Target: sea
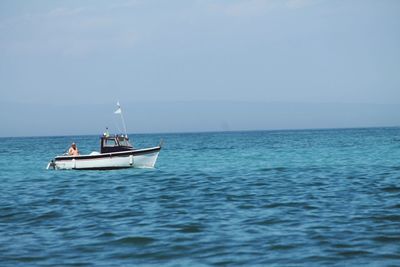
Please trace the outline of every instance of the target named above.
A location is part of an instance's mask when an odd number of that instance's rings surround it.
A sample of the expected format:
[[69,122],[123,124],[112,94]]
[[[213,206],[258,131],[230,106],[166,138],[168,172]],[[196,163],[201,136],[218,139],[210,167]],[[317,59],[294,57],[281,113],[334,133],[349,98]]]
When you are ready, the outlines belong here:
[[100,136],[84,136],[0,138],[0,266],[400,266],[400,128],[361,128],[356,129],[302,130],[161,134],[131,134],[135,147],[139,148],[157,145],[162,138],[164,145],[154,169],[129,169],[106,171],[76,171],[46,170],[47,163],[55,156],[64,153],[72,142],[76,142],[82,154],[99,150]]

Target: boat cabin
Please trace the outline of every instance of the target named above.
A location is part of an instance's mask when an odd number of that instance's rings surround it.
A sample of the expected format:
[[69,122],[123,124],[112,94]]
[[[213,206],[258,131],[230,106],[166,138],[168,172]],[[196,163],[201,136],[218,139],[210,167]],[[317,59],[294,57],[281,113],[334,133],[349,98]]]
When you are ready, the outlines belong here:
[[133,150],[133,146],[129,143],[129,139],[127,135],[111,135],[113,136],[107,135],[103,135],[101,138],[101,146],[100,153],[109,153],[125,151]]

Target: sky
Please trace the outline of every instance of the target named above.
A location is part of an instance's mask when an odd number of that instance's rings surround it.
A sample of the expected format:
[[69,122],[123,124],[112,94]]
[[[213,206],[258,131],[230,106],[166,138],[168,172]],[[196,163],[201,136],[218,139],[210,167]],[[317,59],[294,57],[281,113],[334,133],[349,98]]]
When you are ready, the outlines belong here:
[[356,127],[400,126],[400,1],[340,0],[216,0],[168,1],[138,0],[104,1],[100,0],[58,1],[53,0],[27,1],[2,0],[0,6],[0,136],[100,134],[105,126],[114,127],[116,102],[121,101],[129,132],[169,132]]

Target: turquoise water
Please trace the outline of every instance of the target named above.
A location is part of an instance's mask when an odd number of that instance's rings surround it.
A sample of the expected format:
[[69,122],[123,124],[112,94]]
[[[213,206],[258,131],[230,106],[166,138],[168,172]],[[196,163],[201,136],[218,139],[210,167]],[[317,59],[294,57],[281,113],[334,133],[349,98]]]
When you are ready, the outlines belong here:
[[45,171],[46,164],[54,156],[63,152],[74,140],[83,154],[99,149],[99,136],[20,138],[1,138],[0,159],[0,266],[99,266],[166,265],[170,266],[209,265],[235,266],[240,265],[318,266],[322,265],[351,266],[379,266],[400,265],[400,128],[373,128],[367,129],[240,132],[146,135],[132,135],[137,147],[154,146],[163,138],[166,144],[160,154],[156,169],[131,169],[111,171]]

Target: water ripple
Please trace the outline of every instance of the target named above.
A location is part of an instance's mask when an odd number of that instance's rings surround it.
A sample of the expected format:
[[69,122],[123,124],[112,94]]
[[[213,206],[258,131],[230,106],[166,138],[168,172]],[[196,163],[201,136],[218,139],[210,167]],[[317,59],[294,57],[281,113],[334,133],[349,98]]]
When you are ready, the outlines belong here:
[[[400,133],[398,127],[393,129],[257,132],[209,134],[173,134],[164,136],[166,146],[161,152],[157,168],[153,170],[134,170],[77,172],[71,171],[44,171],[45,162],[69,142],[69,137],[5,139],[3,145],[15,149],[12,155],[0,153],[0,233],[0,266],[7,266],[210,266],[326,266],[400,266],[400,260],[400,188],[398,183],[400,175],[398,142],[392,142]],[[74,137],[82,150],[91,150],[98,140],[93,141],[93,136]],[[161,136],[141,135],[142,144],[150,144]],[[29,149],[33,154],[24,153]]]

